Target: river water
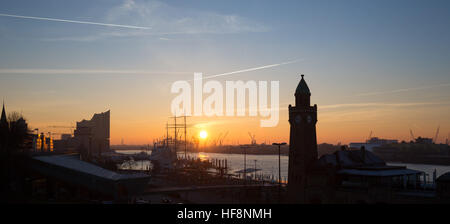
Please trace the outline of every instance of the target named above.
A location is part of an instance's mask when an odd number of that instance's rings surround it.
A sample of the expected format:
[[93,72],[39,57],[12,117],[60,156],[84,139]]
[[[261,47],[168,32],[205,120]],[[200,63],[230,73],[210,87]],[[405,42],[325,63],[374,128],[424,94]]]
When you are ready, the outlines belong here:
[[[246,156],[246,168],[255,168],[256,163],[256,169],[260,169],[257,173],[257,175],[263,174],[265,176],[270,176],[277,180],[278,176],[278,155],[247,155]],[[189,152],[186,156],[193,158],[199,158],[203,160],[210,160],[217,159],[222,160],[226,159],[230,171],[233,172],[244,169],[244,154],[234,154],[212,153],[207,153],[203,152],[195,153]],[[438,177],[446,172],[450,172],[450,166],[422,164],[396,163],[388,163],[388,165],[406,166],[407,168],[424,172],[428,175],[427,179],[431,180],[435,169]],[[281,175],[283,180],[287,179],[288,171],[288,156],[284,156],[282,155],[280,159],[281,163]],[[141,162],[136,162],[132,165],[131,169],[142,169],[149,166],[150,162],[148,161]],[[129,154],[140,153],[140,150],[116,150],[117,152]],[[184,153],[178,152],[179,157],[184,157]]]

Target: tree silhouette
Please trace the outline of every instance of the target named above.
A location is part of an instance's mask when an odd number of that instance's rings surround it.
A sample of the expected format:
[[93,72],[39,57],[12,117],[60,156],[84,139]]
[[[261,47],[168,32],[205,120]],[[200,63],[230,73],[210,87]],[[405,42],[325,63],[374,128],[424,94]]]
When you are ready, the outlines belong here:
[[[14,197],[14,193],[20,192],[22,184],[24,180],[25,166],[25,158],[29,152],[29,144],[31,141],[31,132],[28,128],[25,118],[15,111],[9,114],[7,119],[3,115],[0,124],[0,160],[1,174],[0,172],[1,193],[7,197]],[[1,200],[7,200],[4,196]]]

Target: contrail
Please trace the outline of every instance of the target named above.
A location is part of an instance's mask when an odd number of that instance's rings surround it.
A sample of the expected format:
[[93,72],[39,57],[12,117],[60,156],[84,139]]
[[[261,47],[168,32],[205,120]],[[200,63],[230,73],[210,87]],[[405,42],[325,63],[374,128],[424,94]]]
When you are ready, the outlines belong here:
[[82,21],[72,20],[60,19],[43,17],[39,17],[27,16],[18,15],[6,14],[0,13],[0,16],[27,19],[42,20],[60,22],[64,22],[81,24],[96,25],[112,27],[128,28],[133,29],[145,29],[143,30],[152,29],[149,27],[134,26],[128,25],[113,24],[103,23],[94,22]]
[[363,93],[357,94],[357,96],[364,96],[377,95],[393,93],[405,92],[419,90],[429,89],[439,87],[445,87],[450,86],[450,83],[445,83],[443,84],[442,84],[426,86],[411,88],[398,89],[394,90],[386,91],[375,92]]
[[[218,77],[231,75],[241,73],[253,71],[270,68],[285,65],[294,63],[305,60],[303,59],[298,59],[296,60],[285,62],[274,64],[262,66],[258,67],[235,71],[224,73],[213,75],[203,77],[202,79],[208,79]],[[194,81],[192,80],[187,80],[190,81]]]

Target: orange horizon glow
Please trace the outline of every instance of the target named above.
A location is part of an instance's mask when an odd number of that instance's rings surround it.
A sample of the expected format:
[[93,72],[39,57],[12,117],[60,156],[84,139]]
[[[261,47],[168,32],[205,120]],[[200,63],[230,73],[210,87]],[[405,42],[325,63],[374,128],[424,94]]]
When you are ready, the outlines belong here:
[[[373,131],[373,137],[411,141],[410,128],[416,137],[422,137],[435,138],[436,130],[440,124],[440,131],[437,142],[444,143],[448,137],[450,122],[439,122],[449,114],[445,114],[445,107],[427,108],[356,108],[322,109],[319,103],[318,108],[317,139],[318,143],[340,144],[348,144],[352,142],[364,142],[368,137],[370,132]],[[204,131],[208,130],[206,139],[201,140],[207,145],[221,134],[229,132],[223,143],[229,145],[248,144],[252,142],[247,132],[255,133],[257,143],[289,142],[289,130],[288,115],[286,110],[282,110],[278,126],[271,128],[259,128],[259,117],[189,117],[187,123],[192,125],[188,130],[188,140]],[[122,139],[129,145],[135,145],[152,144],[153,140],[165,136],[165,124],[168,120],[167,116],[156,116],[146,120],[126,116],[125,110],[111,110],[111,130],[110,141],[111,145],[120,144]],[[39,132],[66,133],[72,133],[72,129],[52,129],[47,126],[56,125],[76,126],[72,123],[34,122],[37,118],[32,114],[25,111],[24,115],[29,121],[30,129],[39,128]],[[90,119],[92,115],[85,112],[83,116],[76,116],[78,121],[84,119]],[[7,112],[17,111],[14,106],[7,107]],[[96,110],[97,113],[107,110]]]

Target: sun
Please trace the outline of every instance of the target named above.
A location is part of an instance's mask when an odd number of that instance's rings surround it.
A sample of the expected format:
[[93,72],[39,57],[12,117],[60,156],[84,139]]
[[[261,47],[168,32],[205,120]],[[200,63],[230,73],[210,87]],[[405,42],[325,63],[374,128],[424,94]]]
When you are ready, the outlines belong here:
[[207,138],[208,134],[206,131],[202,130],[199,134],[200,138],[205,139]]

